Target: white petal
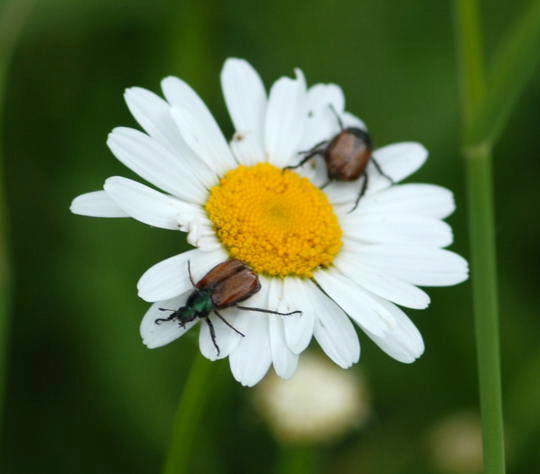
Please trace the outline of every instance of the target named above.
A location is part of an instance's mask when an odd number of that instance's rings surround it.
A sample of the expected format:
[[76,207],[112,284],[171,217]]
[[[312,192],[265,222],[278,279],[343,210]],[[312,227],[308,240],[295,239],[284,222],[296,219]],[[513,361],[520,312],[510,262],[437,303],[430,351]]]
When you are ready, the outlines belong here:
[[[375,150],[373,155],[383,172],[392,179],[394,183],[401,181],[421,167],[427,158],[428,152],[421,144],[412,142],[406,142],[389,145]],[[364,178],[362,177],[357,180],[350,182],[334,182],[324,189],[333,204],[343,204],[347,206],[346,212],[350,211],[362,187]],[[370,161],[366,170],[369,180],[366,192],[362,199],[366,199],[371,195],[385,189],[389,188],[393,184],[389,180],[378,171],[372,161]]]
[[173,297],[192,289],[192,285],[189,277],[188,266],[189,260],[193,277],[196,282],[202,278],[211,268],[227,259],[227,256],[223,250],[217,250],[209,252],[205,252],[195,249],[169,258],[158,263],[148,269],[139,280],[137,285],[139,297],[150,302],[159,301]]
[[261,146],[259,143],[259,138],[252,132],[236,132],[230,143],[230,146],[238,162],[244,165],[248,166],[257,164],[259,162],[264,161],[264,151],[261,155]]
[[[242,336],[236,332],[215,315],[211,314],[208,318],[214,327],[216,342],[219,348],[219,354],[218,354],[211,337],[209,325],[205,318],[201,323],[201,328],[199,334],[199,345],[201,353],[210,360],[215,360],[227,357],[238,344]],[[223,310],[219,310],[220,313],[227,322],[236,328],[234,321],[237,311],[236,309],[227,309]]]
[[111,177],[106,180],[104,187],[105,191],[116,204],[131,217],[149,225],[166,229],[180,230],[180,222],[188,223],[194,216],[198,216],[201,212],[199,208],[191,204],[180,201],[177,199],[154,190],[144,185],[129,179],[121,177]]
[[[239,318],[235,326],[245,334],[245,337],[240,340],[237,346],[229,356],[229,360],[232,374],[236,380],[245,386],[252,386],[259,382],[269,369],[272,362],[272,357],[269,339],[268,326],[268,315],[245,311],[242,318]],[[249,305],[255,307],[264,306],[264,302],[266,294],[263,286],[260,292],[252,296],[249,300]]]
[[202,250],[213,250],[221,247],[221,243],[217,239],[212,224],[206,216],[202,212],[201,214],[193,215],[189,221],[180,222],[180,216],[179,218],[180,226],[182,231],[188,232],[187,241],[192,245]]
[[355,215],[363,213],[380,214],[384,213],[397,214],[412,214],[441,219],[448,217],[455,209],[455,205],[452,192],[445,188],[435,185],[410,183],[412,184],[397,185],[380,192],[366,196],[361,199]]
[[432,247],[444,247],[450,245],[453,240],[452,228],[446,223],[434,218],[413,215],[384,213],[380,214],[365,213],[359,214],[353,213],[343,217],[343,226],[345,237],[359,241],[373,243],[392,243],[416,245],[424,245]]
[[421,335],[407,317],[398,307],[382,298],[366,293],[358,286],[349,286],[350,296],[360,293],[369,297],[361,304],[365,304],[364,311],[372,310],[380,319],[386,323],[382,331],[373,332],[373,327],[367,327],[364,321],[360,320],[351,310],[355,310],[354,305],[350,304],[345,295],[341,295],[341,299],[334,298],[326,288],[345,286],[344,282],[339,282],[335,280],[336,272],[326,271],[317,272],[316,277],[319,284],[330,276],[334,277],[334,281],[323,288],[359,325],[380,348],[396,359],[403,362],[412,362],[423,353],[424,347]]
[[[369,181],[366,189],[360,201],[360,203],[369,197],[377,190],[380,192],[381,188],[385,188],[388,186],[380,186],[380,175],[374,166],[372,162],[369,162],[364,175],[359,178],[355,181],[346,182],[342,181],[333,181],[324,189],[329,199],[336,209],[338,213],[347,215],[351,212],[364,185],[365,175],[368,175]],[[354,214],[357,215],[358,211],[360,204]],[[325,182],[329,179],[326,178]]]
[[296,70],[296,80],[284,77],[275,82],[271,88],[265,121],[265,146],[269,161],[277,167],[283,167],[297,158],[296,153],[303,135],[306,117],[306,89],[305,80],[300,70]]
[[169,313],[165,313],[159,310],[159,308],[173,309],[177,309],[184,305],[186,300],[190,293],[188,292],[174,298],[154,303],[149,309],[144,316],[140,326],[140,333],[144,344],[151,349],[163,346],[178,338],[184,334],[199,321],[197,320],[191,322],[182,327],[174,320],[167,322],[155,323],[156,319],[161,318],[166,318]]
[[109,134],[107,144],[116,157],[125,165],[147,181],[167,192],[190,202],[203,203],[207,200],[207,191],[192,173],[189,167],[184,164],[165,147],[156,140],[137,130],[119,127]]
[[359,360],[360,356],[360,344],[355,330],[350,320],[337,305],[318,288],[309,281],[310,298],[316,313],[316,320],[314,330],[314,334],[317,341],[326,354],[337,364],[343,368],[348,368]]
[[167,147],[173,152],[182,141],[181,136],[174,122],[170,116],[170,107],[168,103],[156,94],[143,88],[133,87],[125,90],[124,98],[130,111],[141,127],[151,136]]
[[385,352],[393,358],[404,363],[412,363],[423,354],[425,348],[421,334],[404,312],[396,306],[379,298],[379,302],[392,312],[396,325],[382,336],[375,335],[366,330],[369,337]]
[[[424,146],[419,143],[413,142],[403,142],[385,146],[375,150],[373,156],[385,174],[392,178],[394,182],[398,182],[409,176],[419,169],[425,162],[429,153]],[[387,179],[379,174],[374,173],[372,186],[371,188],[372,192],[389,187],[391,184]]]
[[168,103],[160,97],[152,92],[142,88],[134,87],[126,90],[124,97],[129,109],[137,121],[150,136],[154,138],[169,149],[169,151],[179,158],[180,162],[186,165],[193,171],[193,175],[206,187],[210,187],[216,183],[216,174],[207,167],[192,151],[184,141],[179,131],[170,114],[170,107]]
[[341,116],[344,126],[348,128],[348,127],[359,128],[363,130],[367,131],[367,128],[364,122],[359,118],[352,114],[348,112],[344,112]]
[[334,261],[335,266],[346,276],[350,278],[356,283],[372,293],[402,306],[417,309],[424,309],[430,304],[430,298],[425,292],[413,285],[402,281],[362,263],[356,254],[342,250],[339,256]]
[[86,216],[99,217],[129,217],[129,215],[125,212],[109,197],[105,191],[94,191],[77,196],[72,202],[70,208],[72,213]]
[[422,246],[400,245],[368,245],[350,241],[351,247],[362,263],[387,274],[416,285],[425,286],[445,286],[454,285],[465,281],[468,277],[468,265],[466,260],[457,254],[447,250],[426,248]]
[[193,89],[183,81],[174,77],[167,77],[162,82],[162,88],[165,96],[172,107],[171,114],[179,129],[182,136],[191,149],[213,170],[219,175],[236,166],[236,164],[228,146],[214,118],[204,103]]
[[[269,315],[268,323],[269,327],[269,334],[271,351],[274,369],[277,375],[286,379],[290,378],[296,370],[298,363],[298,355],[294,354],[288,347],[285,336],[284,321],[282,316],[274,315]],[[279,307],[279,302],[283,294],[283,284],[281,280],[273,278],[267,280],[269,286],[267,308],[271,310]]]
[[284,325],[282,320],[278,318],[269,318],[269,332],[272,356],[274,369],[277,375],[285,379],[288,379],[292,377],[297,369],[299,356],[291,351],[288,346],[285,339]]
[[263,138],[264,121],[266,108],[266,93],[261,79],[252,66],[244,60],[230,57],[225,63],[221,75],[221,82],[226,104],[237,134],[248,135],[252,136],[253,159],[264,161]]
[[[310,115],[316,115],[322,111],[326,112],[330,111],[334,118],[334,125],[337,126],[337,120],[334,113],[330,110],[332,106],[337,114],[342,114],[345,106],[345,100],[342,88],[335,84],[325,84],[319,83],[310,87],[307,93],[308,113]],[[340,127],[333,127],[338,129]]]
[[343,92],[341,88],[334,84],[316,84],[309,89],[307,93],[307,117],[305,130],[300,149],[307,150],[324,140],[329,140],[335,136],[340,131],[339,122],[336,113],[340,118],[344,109],[345,101]]
[[212,168],[221,176],[237,165],[224,137],[214,120],[213,126],[207,121],[196,115],[188,109],[184,109],[176,107],[171,110],[172,117],[181,131],[183,137],[190,147],[206,164]]
[[314,317],[314,310],[310,296],[305,287],[306,283],[298,278],[289,277],[283,280],[284,287],[283,296],[283,303],[279,307],[280,312],[302,311],[302,315],[297,315],[283,316],[286,340],[289,347],[294,353],[298,354],[305,350],[311,341],[313,334],[315,318]]
[[[207,251],[211,251],[222,248],[222,245],[216,237],[214,232],[212,228],[210,228],[211,233],[207,233],[204,225],[194,229],[190,229],[188,236],[188,242],[192,245],[197,246],[201,250]],[[199,229],[202,231],[199,233]],[[193,233],[195,229],[195,233]]]
[[393,324],[391,313],[382,306],[377,304],[372,296],[369,295],[351,280],[334,269],[326,269],[316,273],[315,278],[317,282],[328,296],[338,305],[362,328],[369,331],[374,334],[382,336]]

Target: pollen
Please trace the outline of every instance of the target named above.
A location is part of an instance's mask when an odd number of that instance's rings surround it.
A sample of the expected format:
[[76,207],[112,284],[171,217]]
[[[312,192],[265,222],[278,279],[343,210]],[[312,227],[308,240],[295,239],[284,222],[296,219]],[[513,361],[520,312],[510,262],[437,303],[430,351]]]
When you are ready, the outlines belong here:
[[242,260],[258,273],[276,277],[294,276],[310,278],[317,268],[330,266],[341,247],[342,231],[337,217],[325,194],[307,179],[292,171],[284,171],[268,163],[260,163],[253,166],[241,166],[225,174],[217,185],[211,188],[205,208],[220,241],[232,257]]

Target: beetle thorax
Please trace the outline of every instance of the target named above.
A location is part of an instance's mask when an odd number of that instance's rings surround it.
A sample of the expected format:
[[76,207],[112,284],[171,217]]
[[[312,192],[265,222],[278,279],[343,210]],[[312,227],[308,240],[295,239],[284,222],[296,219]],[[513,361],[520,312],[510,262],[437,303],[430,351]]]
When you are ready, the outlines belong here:
[[197,316],[205,316],[214,309],[214,305],[212,299],[212,289],[206,289],[204,290],[195,290],[189,297],[185,308],[189,308],[196,313]]

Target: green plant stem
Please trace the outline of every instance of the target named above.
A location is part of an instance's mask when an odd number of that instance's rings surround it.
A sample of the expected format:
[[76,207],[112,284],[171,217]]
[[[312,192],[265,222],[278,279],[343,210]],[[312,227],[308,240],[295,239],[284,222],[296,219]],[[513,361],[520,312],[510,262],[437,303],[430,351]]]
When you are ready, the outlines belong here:
[[457,48],[459,59],[458,64],[460,85],[462,92],[461,96],[464,125],[468,128],[473,121],[485,92],[485,83],[481,36],[479,25],[479,12],[476,0],[455,0],[455,13],[454,18]]
[[473,143],[468,142],[469,131],[473,128],[486,96],[486,92],[477,1],[473,0],[455,0],[455,25],[462,94],[462,107],[464,130],[464,154],[466,163],[467,193],[474,307],[483,439],[485,474],[505,474],[505,463],[500,363],[497,280],[494,215],[491,159],[491,144],[483,140]]
[[207,399],[210,394],[210,386],[211,363],[197,353],[180,398],[174,421],[170,445],[164,469],[162,474],[182,474],[188,472],[188,461],[193,447],[195,435],[201,419]]
[[475,328],[477,351],[485,470],[485,474],[505,474],[505,463],[500,363],[496,253],[495,245],[491,153],[489,147],[484,146],[465,150],[468,197],[468,209],[475,322]]
[[275,474],[315,474],[319,471],[318,466],[318,456],[315,455],[315,448],[312,446],[307,445],[307,446],[281,446],[280,460],[278,466],[278,470]]
[[0,6],[0,435],[3,427],[3,414],[7,375],[7,353],[9,326],[9,317],[11,301],[11,271],[9,259],[9,251],[8,236],[9,232],[8,217],[8,210],[6,202],[5,179],[4,173],[5,165],[5,158],[3,150],[4,119],[4,104],[6,88],[7,73],[17,40],[34,1],[28,0],[12,0]]

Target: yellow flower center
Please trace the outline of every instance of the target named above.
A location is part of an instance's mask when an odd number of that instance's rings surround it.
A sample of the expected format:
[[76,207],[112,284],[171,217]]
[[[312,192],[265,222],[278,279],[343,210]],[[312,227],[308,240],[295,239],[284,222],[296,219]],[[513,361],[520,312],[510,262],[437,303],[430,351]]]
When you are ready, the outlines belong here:
[[284,171],[268,163],[260,163],[253,166],[241,166],[226,173],[217,185],[212,188],[205,208],[220,240],[231,256],[247,263],[254,271],[271,276],[288,276],[311,277],[316,268],[329,266],[340,249],[342,233],[338,220],[325,194],[308,180],[291,171]]

